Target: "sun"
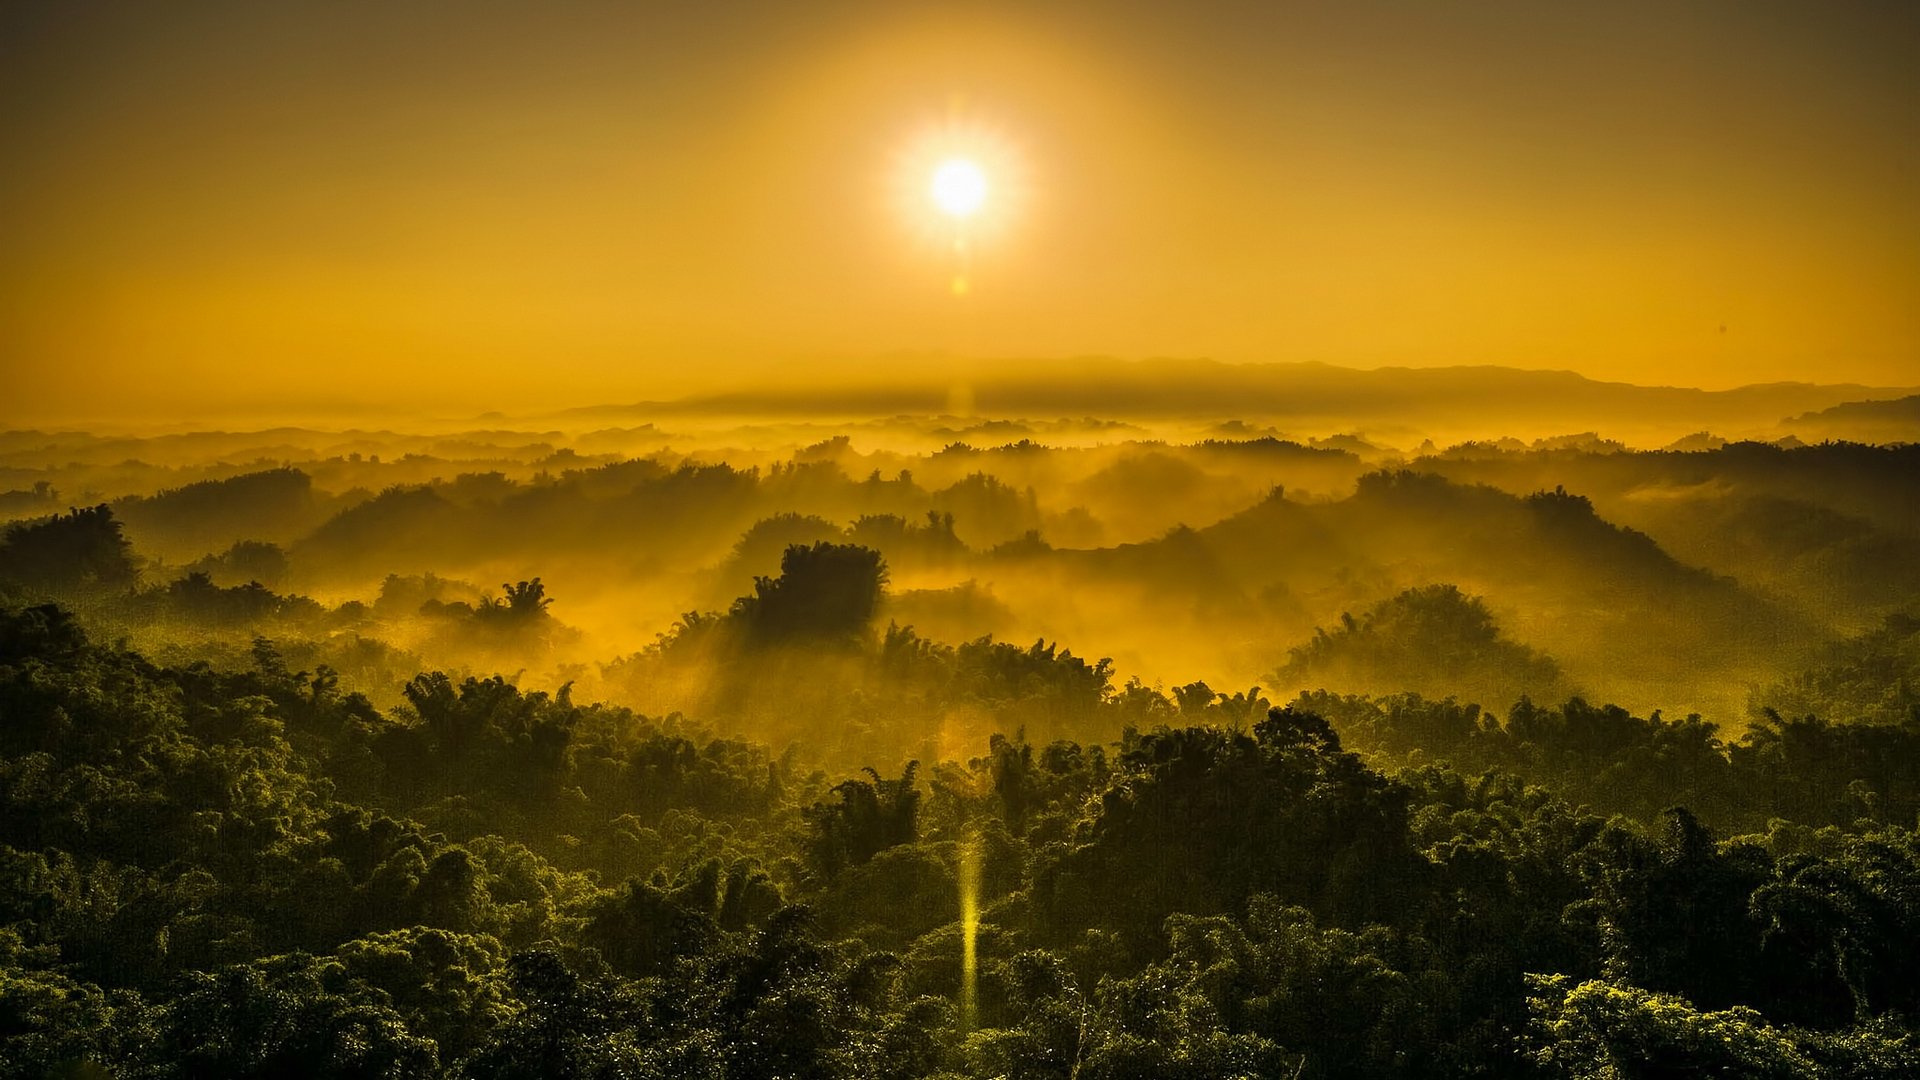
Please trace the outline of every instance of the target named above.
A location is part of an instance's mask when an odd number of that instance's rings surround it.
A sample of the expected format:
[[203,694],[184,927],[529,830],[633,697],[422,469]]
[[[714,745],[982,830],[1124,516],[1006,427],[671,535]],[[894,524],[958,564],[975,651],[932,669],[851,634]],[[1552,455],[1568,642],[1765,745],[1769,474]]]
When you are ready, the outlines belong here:
[[942,116],[932,118],[901,142],[889,160],[885,182],[889,203],[909,233],[928,250],[945,255],[958,246],[972,250],[1003,246],[1026,217],[1033,194],[1032,172],[1023,148],[1012,140],[1002,126],[955,104]]
[[963,158],[952,158],[941,162],[932,174],[929,193],[935,205],[944,213],[957,219],[970,217],[980,210],[987,200],[989,186],[985,172],[973,161]]
[[1010,257],[1035,195],[1032,170],[1023,147],[1012,140],[1004,127],[956,102],[950,104],[945,116],[932,118],[902,142],[889,160],[885,183],[888,201],[924,260],[944,271],[953,297],[974,295],[977,273]]

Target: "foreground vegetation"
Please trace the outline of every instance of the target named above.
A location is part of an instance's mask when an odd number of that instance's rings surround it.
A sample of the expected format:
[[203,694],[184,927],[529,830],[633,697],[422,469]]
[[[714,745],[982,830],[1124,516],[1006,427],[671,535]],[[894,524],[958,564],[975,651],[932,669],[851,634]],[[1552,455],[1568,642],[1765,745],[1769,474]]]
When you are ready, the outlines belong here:
[[[0,1076],[828,1078],[1905,1076],[1920,1073],[1920,767],[1920,645],[1907,448],[1728,446],[1695,454],[1466,446],[1367,473],[1351,452],[1264,439],[1065,453],[1028,443],[891,458],[832,440],[759,468],[644,459],[567,464],[548,446],[518,470],[335,493],[282,466],[58,512],[50,486],[0,536]],[[1078,624],[1133,643],[1108,660],[1020,628]],[[355,455],[307,467],[384,479],[443,463],[410,454],[385,464]],[[1264,484],[1333,467],[1351,491],[1297,500]],[[1148,682],[1128,656],[1235,682]],[[1615,515],[1714,558],[1686,564]],[[111,483],[118,465],[67,468],[72,478]],[[678,619],[622,611],[677,600]]]
[[7,1075],[47,1076],[86,1062],[125,1076],[1003,1076],[1776,1075],[1890,1076],[1920,1068],[1920,990],[1904,966],[1920,945],[1920,853],[1912,779],[1920,722],[1855,727],[1782,720],[1726,747],[1710,727],[1570,703],[1521,708],[1501,724],[1451,702],[1316,697],[1277,709],[1188,687],[1176,698],[1104,684],[1101,702],[1158,718],[1105,746],[995,738],[972,756],[838,778],[666,721],[487,680],[422,674],[385,714],[257,642],[252,671],[163,666],[89,639],[64,610],[45,604],[0,613],[0,1022]]

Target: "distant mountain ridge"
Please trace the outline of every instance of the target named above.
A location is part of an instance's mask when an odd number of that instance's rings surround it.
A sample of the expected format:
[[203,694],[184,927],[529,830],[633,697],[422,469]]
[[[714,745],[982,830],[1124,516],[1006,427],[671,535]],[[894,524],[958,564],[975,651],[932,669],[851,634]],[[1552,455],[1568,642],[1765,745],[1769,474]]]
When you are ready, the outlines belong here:
[[1686,434],[1707,426],[1737,435],[1775,429],[1784,418],[1867,399],[1909,396],[1916,389],[1791,382],[1754,384],[1721,391],[1598,381],[1571,371],[1481,366],[1356,369],[1316,363],[1233,364],[1209,360],[1080,358],[1068,360],[950,364],[923,373],[889,374],[828,385],[799,381],[629,405],[604,405],[566,410],[554,416],[583,420],[648,415],[864,416],[955,412],[994,416],[1091,416],[1153,419],[1200,416],[1258,417],[1299,423],[1353,421],[1431,423],[1437,414],[1462,426],[1497,429],[1515,417],[1557,428],[1683,425]]
[[1920,395],[1910,394],[1896,399],[1857,400],[1845,402],[1819,411],[1806,413],[1784,421],[1783,427],[1800,437],[1816,439],[1837,438],[1884,442],[1920,442]]

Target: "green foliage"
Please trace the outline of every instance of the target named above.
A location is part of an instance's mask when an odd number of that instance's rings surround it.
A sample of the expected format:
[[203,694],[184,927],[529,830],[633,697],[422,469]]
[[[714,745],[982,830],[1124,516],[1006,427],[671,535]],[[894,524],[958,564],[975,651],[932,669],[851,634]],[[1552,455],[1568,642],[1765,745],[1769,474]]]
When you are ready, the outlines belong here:
[[485,597],[475,614],[484,624],[495,624],[518,629],[537,624],[550,618],[546,609],[554,601],[546,595],[545,588],[539,576],[529,580],[503,584],[504,600]]
[[1042,917],[1056,934],[1078,927],[1110,928],[1141,947],[1152,939],[1166,915],[1179,912],[1203,914],[1239,910],[1255,892],[1268,892],[1345,924],[1388,920],[1418,901],[1424,870],[1406,842],[1407,791],[1367,769],[1339,741],[1325,721],[1310,713],[1275,710],[1248,735],[1207,728],[1165,729],[1124,741],[1113,780],[1099,798],[1097,812],[1080,823],[1069,846],[1036,870],[1036,896]]
[[860,516],[846,529],[849,542],[886,553],[889,559],[925,565],[953,561],[969,550],[955,533],[955,514],[929,509],[923,525],[892,514],[873,514]]
[[0,581],[13,581],[45,592],[80,593],[129,589],[136,584],[138,575],[131,544],[124,535],[122,524],[105,504],[75,510],[38,521],[10,525],[0,537]]
[[804,816],[816,832],[812,849],[815,864],[828,876],[849,865],[861,865],[888,848],[916,840],[921,796],[915,785],[919,762],[909,762],[898,780],[884,780],[877,771],[867,768],[868,779],[848,779],[831,789],[837,801],[817,804],[804,810]]
[[489,935],[459,934],[426,926],[381,932],[341,944],[334,954],[346,979],[384,994],[412,1030],[432,1041],[443,1059],[453,1062],[477,1048],[494,1028],[510,1016],[502,976],[506,957],[499,941]]
[[1911,1074],[1920,1067],[1920,1049],[1911,1033],[1872,1026],[1840,1038],[1773,1026],[1750,1008],[1703,1012],[1680,998],[1598,980],[1577,983],[1570,976],[1534,976],[1528,1001],[1534,1017],[1528,1033],[1531,1056],[1544,1075],[1582,1080],[1612,1080],[1623,1077],[1678,1075],[1733,1075],[1745,1077],[1888,1077]]
[[14,664],[26,659],[53,660],[72,656],[86,645],[86,634],[71,613],[57,605],[45,604],[26,608],[0,616],[0,663]]
[[[1920,845],[1912,828],[1906,728],[1771,720],[1729,745],[1698,718],[1674,722],[1574,700],[1548,709],[1523,701],[1503,721],[1457,702],[1313,695],[1273,710],[1255,687],[1226,696],[1197,681],[1163,694],[1045,643],[939,645],[897,626],[862,652],[816,651],[816,661],[883,673],[866,707],[963,704],[1046,723],[1141,724],[1110,745],[992,735],[978,757],[884,775],[819,773],[688,724],[464,674],[421,672],[385,714],[281,642],[257,636],[238,670],[161,664],[91,640],[60,607],[0,611],[0,1075],[823,1077],[1325,1077],[1697,1074],[1881,1076],[1912,1072],[1920,996],[1907,969],[1920,938]],[[1719,838],[1721,822],[1759,823],[1753,836]]]
[[316,495],[310,474],[296,467],[278,467],[194,481],[150,496],[125,498],[113,504],[145,550],[157,551],[173,559],[223,549],[244,559],[265,555],[242,547],[241,540],[284,541],[319,523],[318,517],[327,509],[325,501]]
[[1555,661],[1503,635],[1482,598],[1464,595],[1456,586],[1441,584],[1406,590],[1372,607],[1358,619],[1346,613],[1335,630],[1317,629],[1312,640],[1290,651],[1289,662],[1271,677],[1278,685],[1411,691],[1434,695],[1456,693],[1480,702],[1505,702],[1523,694],[1554,695],[1565,685]]
[[1805,672],[1755,692],[1751,705],[1756,714],[1769,716],[1818,717],[1846,723],[1895,725],[1920,723],[1920,616],[1890,614],[1879,628],[1829,648],[1821,662]]
[[760,645],[814,643],[830,645],[854,642],[865,634],[877,610],[888,575],[879,552],[864,547],[820,542],[808,547],[793,545],[783,554],[778,578],[756,577],[753,596],[738,599],[729,615],[742,625],[748,641]]
[[0,928],[0,1043],[6,1050],[0,1057],[0,1076],[27,1078],[84,1074],[87,1068],[130,1072],[152,1051],[165,1010],[127,989],[108,991],[53,969],[53,947],[25,948],[17,930]]
[[206,572],[195,571],[168,584],[163,595],[168,606],[180,616],[212,624],[251,626],[279,615],[289,602],[257,582],[226,588],[216,585]]
[[681,898],[648,884],[630,879],[621,889],[600,899],[587,912],[587,920],[582,930],[582,941],[596,948],[615,970],[630,976],[660,975],[676,961],[710,950],[720,935],[712,916],[713,905],[685,904]]
[[222,553],[203,557],[189,566],[188,571],[207,574],[218,584],[233,585],[254,582],[272,589],[289,573],[290,565],[286,552],[278,543],[256,540],[238,540]]
[[299,954],[272,958],[210,972],[186,973],[167,1011],[168,1021],[153,1052],[162,1065],[161,1074],[188,1077],[377,1077],[395,1079],[439,1075],[438,1049],[434,1041],[410,1031],[402,1015],[383,1000],[384,995],[344,977],[339,966]]
[[1815,826],[1910,822],[1920,815],[1920,779],[1909,765],[1920,752],[1920,725],[1833,724],[1813,717],[1792,721],[1768,715],[1731,743],[1720,738],[1718,726],[1693,715],[1677,720],[1635,716],[1618,706],[1595,706],[1575,697],[1558,706],[1542,706],[1522,697],[1504,719],[1452,700],[1432,701],[1410,694],[1371,698],[1318,691],[1300,694],[1293,707],[1329,716],[1347,741],[1382,766],[1408,766],[1440,759],[1468,772],[1502,771],[1553,789],[1572,801],[1652,822],[1682,794],[1690,810],[1716,828],[1757,832],[1777,817]]

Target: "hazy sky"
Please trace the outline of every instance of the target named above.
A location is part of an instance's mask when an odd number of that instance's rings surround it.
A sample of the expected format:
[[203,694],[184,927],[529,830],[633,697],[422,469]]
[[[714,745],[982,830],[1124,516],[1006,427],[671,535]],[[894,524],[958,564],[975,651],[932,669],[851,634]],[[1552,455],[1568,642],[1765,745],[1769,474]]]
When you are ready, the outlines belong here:
[[[0,403],[0,422],[371,402],[447,410],[643,399],[824,362],[885,370],[905,351],[982,356],[1169,355],[1380,366],[1485,363],[1574,369],[1601,378],[1714,386],[1778,379],[1920,383],[1920,5],[1820,3],[839,4],[394,2],[64,3],[9,0],[0,12]],[[923,197],[930,168],[949,151],[978,158],[991,186],[963,267]]]

